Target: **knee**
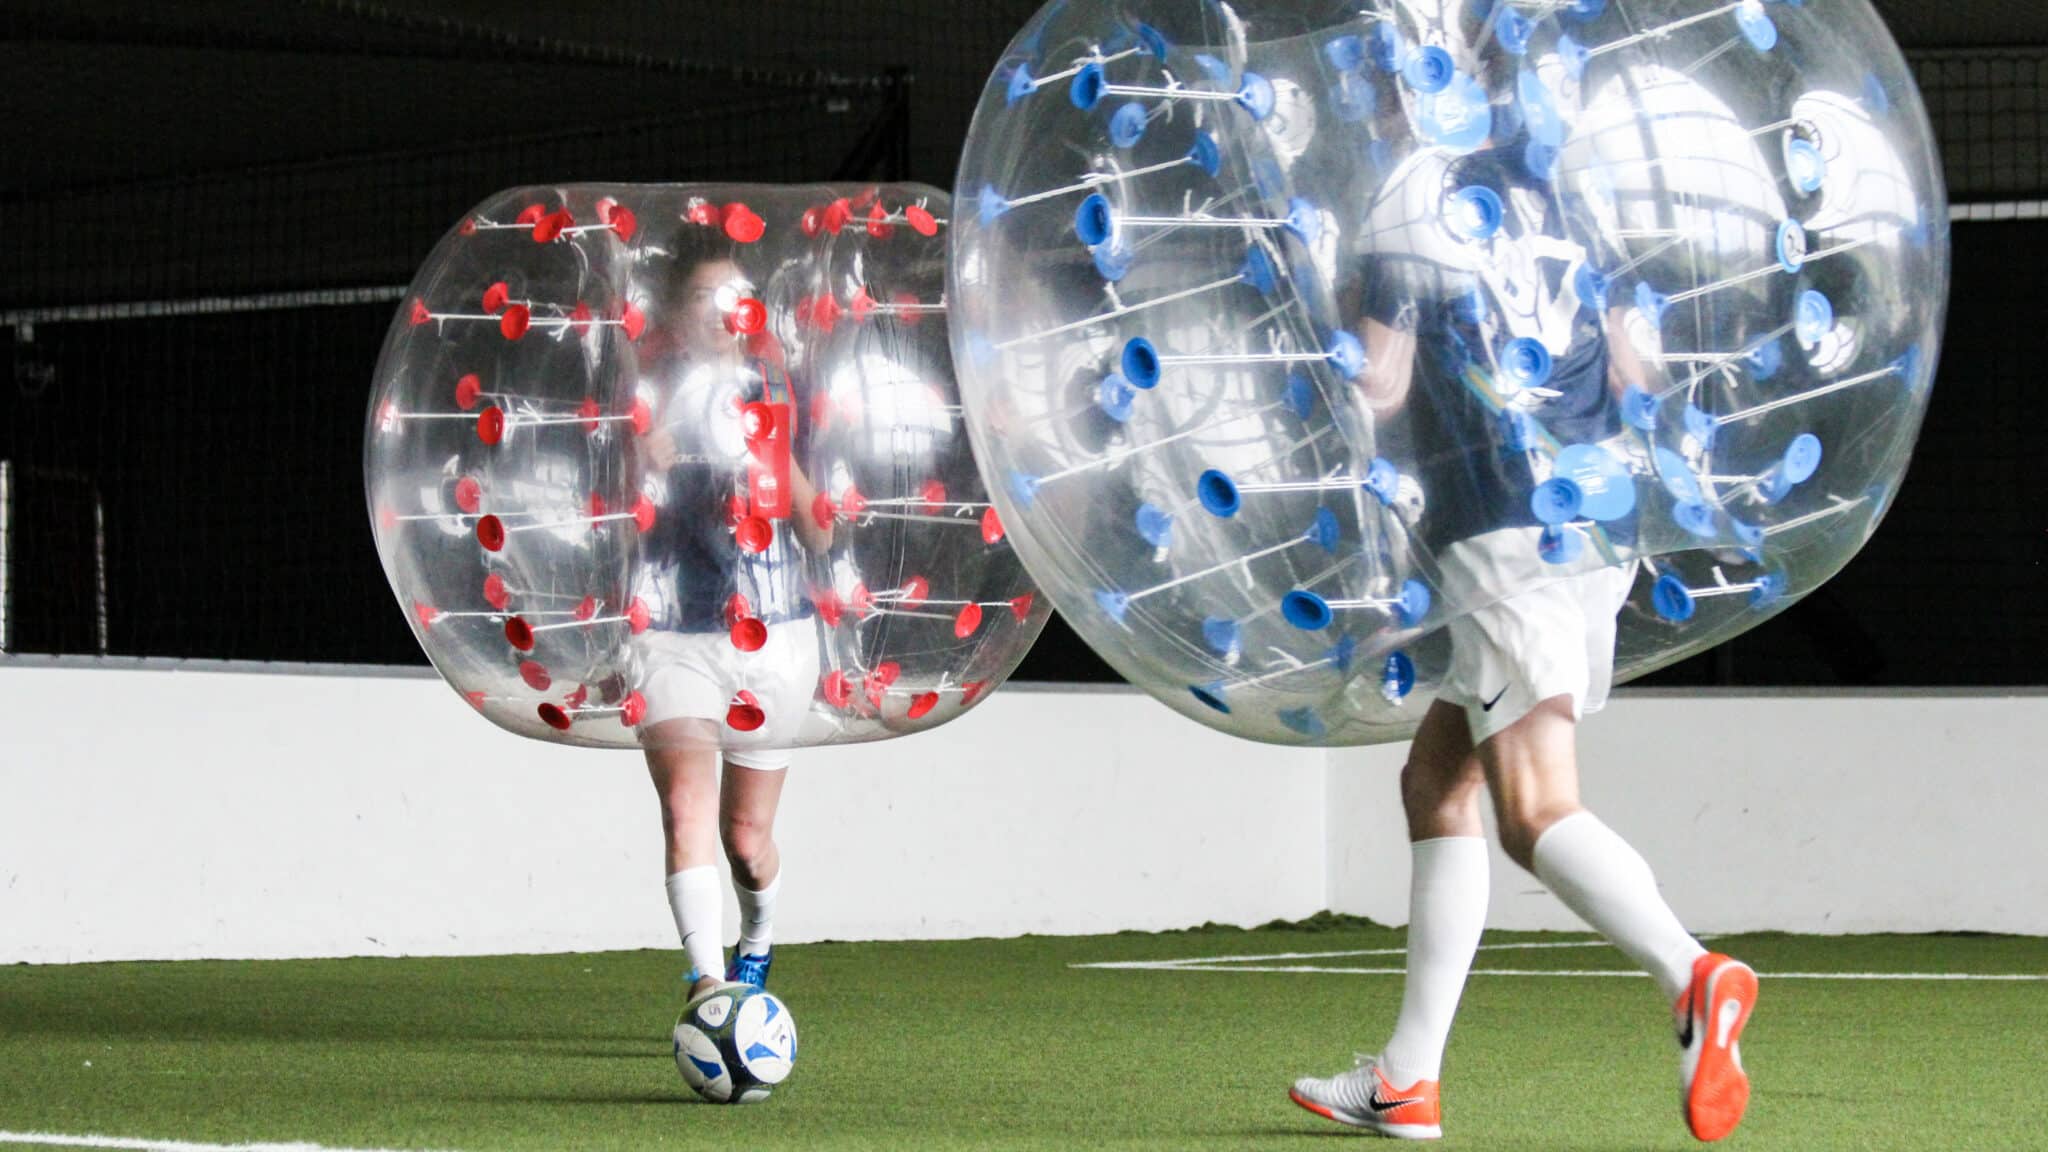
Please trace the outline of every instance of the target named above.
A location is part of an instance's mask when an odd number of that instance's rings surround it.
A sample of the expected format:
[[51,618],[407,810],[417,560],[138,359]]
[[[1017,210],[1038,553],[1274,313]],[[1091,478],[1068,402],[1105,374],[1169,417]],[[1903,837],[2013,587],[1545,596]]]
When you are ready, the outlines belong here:
[[1472,786],[1476,785],[1476,778],[1470,781],[1457,774],[1448,775],[1411,760],[1401,770],[1400,783],[1403,806],[1411,830],[1439,830],[1464,824],[1473,798]]
[[1548,802],[1534,802],[1522,804],[1502,804],[1497,811],[1497,821],[1502,849],[1516,864],[1531,873],[1535,872],[1534,857],[1536,844],[1550,827],[1581,809],[1576,803]]
[[757,869],[764,864],[773,848],[772,831],[768,825],[743,814],[726,813],[721,822],[721,837],[727,857],[736,879],[749,888],[760,887],[754,880]]

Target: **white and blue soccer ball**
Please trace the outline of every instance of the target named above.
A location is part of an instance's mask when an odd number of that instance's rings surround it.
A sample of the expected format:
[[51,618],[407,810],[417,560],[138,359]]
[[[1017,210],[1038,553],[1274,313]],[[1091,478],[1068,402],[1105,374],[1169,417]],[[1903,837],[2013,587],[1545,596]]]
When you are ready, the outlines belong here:
[[775,996],[746,984],[720,989],[690,1004],[676,1023],[673,1034],[675,1061],[684,1081],[704,1099],[719,1103],[751,1103],[766,1099],[774,1087],[790,1076],[796,1055],[798,1033],[788,1008]]

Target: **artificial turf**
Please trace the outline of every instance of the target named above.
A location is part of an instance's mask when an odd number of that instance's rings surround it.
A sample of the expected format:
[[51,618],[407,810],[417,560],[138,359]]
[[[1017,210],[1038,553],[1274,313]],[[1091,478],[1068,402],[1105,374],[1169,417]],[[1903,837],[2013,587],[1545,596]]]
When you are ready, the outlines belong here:
[[[305,1141],[333,1146],[410,1149],[860,1149],[1325,1148],[1355,1135],[1292,1107],[1284,1094],[1291,1077],[1348,1067],[1352,1049],[1381,1043],[1398,1007],[1399,979],[1384,975],[1075,969],[1071,963],[1395,948],[1402,934],[1366,925],[935,943],[822,944],[778,949],[773,985],[802,1029],[798,1071],[770,1102],[739,1108],[696,1103],[673,1069],[667,1032],[679,1004],[678,955],[657,952],[466,959],[152,963],[0,968],[0,1130],[227,1143]],[[2048,983],[1775,980],[1770,972],[2048,973],[2048,940],[1980,937],[1754,937],[1719,941],[1767,975],[1743,1053],[1756,1081],[1749,1117],[1730,1149],[2048,1149]],[[1692,1147],[1679,1118],[1669,1014],[1646,979],[1498,976],[1471,981],[1445,1070],[1445,1149],[1631,1150]],[[1604,947],[1483,952],[1481,968],[1621,969],[1625,961]],[[1399,966],[1398,956],[1275,961],[1278,966]]]

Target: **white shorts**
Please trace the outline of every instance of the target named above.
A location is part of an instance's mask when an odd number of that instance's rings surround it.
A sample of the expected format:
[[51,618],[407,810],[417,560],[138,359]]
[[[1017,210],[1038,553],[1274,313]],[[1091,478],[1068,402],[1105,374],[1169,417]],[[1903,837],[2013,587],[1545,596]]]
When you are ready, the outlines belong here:
[[[1529,715],[1543,700],[1569,695],[1575,720],[1604,708],[1612,686],[1618,613],[1627,601],[1635,579],[1635,562],[1564,577],[1452,620],[1446,629],[1452,645],[1450,665],[1438,699],[1464,709],[1475,746]],[[1537,529],[1518,529],[1492,533],[1452,545],[1441,559],[1445,585],[1467,593],[1490,586],[1489,576],[1504,579],[1508,570],[1527,571],[1526,557],[1536,548]]]
[[[725,760],[735,765],[765,771],[785,769],[790,762],[790,749],[803,727],[819,688],[818,623],[811,617],[770,625],[765,647],[753,653],[741,652],[726,633],[649,632],[636,640],[648,674],[641,690],[647,709],[640,730],[678,719],[701,719],[715,723]],[[751,691],[766,720],[760,728],[744,733],[728,725],[728,714],[739,691]]]

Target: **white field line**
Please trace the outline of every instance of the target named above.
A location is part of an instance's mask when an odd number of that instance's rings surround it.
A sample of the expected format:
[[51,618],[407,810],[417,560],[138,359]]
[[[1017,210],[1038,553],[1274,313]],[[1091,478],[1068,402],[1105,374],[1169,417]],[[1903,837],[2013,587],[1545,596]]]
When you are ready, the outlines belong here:
[[357,1149],[328,1146],[307,1142],[275,1143],[242,1143],[230,1144],[103,1136],[94,1134],[76,1135],[40,1132],[0,1131],[0,1145],[13,1145],[120,1150],[124,1152],[400,1152],[392,1149]]
[[[1324,959],[1379,956],[1403,956],[1405,947],[1388,948],[1189,958],[1149,961],[1101,962],[1069,964],[1070,968],[1125,970],[1189,970],[1211,965],[1305,959]],[[1603,939],[1573,941],[1505,943],[1479,946],[1479,951],[1522,950],[1609,947]],[[1253,969],[1228,969],[1248,971]]]
[[[1861,981],[1998,982],[2048,982],[2048,973],[1925,973],[1839,972],[1765,972],[1757,974],[1763,980]],[[1406,968],[1394,967],[1373,968],[1302,965],[1247,965],[1224,967],[1205,965],[1144,965],[1142,970],[1221,973],[1273,973],[1405,976]],[[1632,970],[1566,970],[1475,968],[1470,971],[1471,976],[1587,978],[1645,978],[1648,974]],[[1105,965],[1073,965],[1069,967],[1109,967]]]

